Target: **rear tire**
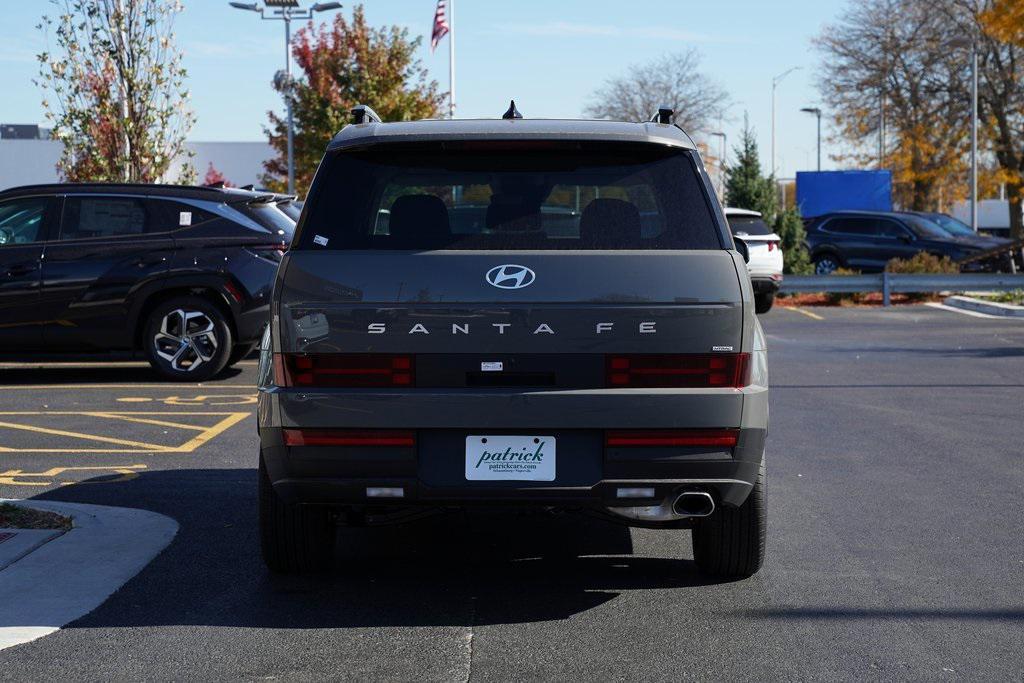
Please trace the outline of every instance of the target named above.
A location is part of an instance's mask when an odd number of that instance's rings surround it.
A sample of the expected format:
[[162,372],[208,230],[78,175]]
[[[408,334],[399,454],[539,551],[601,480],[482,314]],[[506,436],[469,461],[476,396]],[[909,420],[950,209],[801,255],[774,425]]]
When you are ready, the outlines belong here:
[[226,364],[227,367],[233,366],[251,354],[256,349],[258,342],[252,342],[254,343],[241,344],[237,344],[234,346]]
[[266,471],[262,458],[260,458],[259,471],[259,521],[262,557],[269,571],[280,574],[293,574],[323,572],[331,567],[336,529],[331,518],[330,509],[325,507],[289,504],[281,499],[274,490]]
[[755,294],[755,312],[758,314],[764,314],[771,310],[776,295],[773,293],[767,293]]
[[143,348],[153,368],[165,378],[176,381],[204,381],[217,375],[227,365],[233,345],[232,333],[224,313],[213,303],[201,297],[193,296],[171,298],[157,306],[148,314],[142,337]]
[[831,274],[844,265],[839,257],[829,252],[827,252],[814,257],[813,261],[816,275],[827,275]]
[[762,566],[765,555],[766,529],[766,499],[764,486],[765,470],[762,463],[755,485],[745,502],[739,508],[720,507],[709,517],[698,522],[692,531],[694,559],[699,571],[706,575],[718,578],[747,578],[756,573]]

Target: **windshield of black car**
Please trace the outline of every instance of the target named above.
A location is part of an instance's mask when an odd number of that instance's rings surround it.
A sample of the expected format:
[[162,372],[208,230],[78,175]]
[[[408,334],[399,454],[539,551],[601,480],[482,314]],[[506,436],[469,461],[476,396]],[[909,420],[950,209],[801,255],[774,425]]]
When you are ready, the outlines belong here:
[[951,235],[940,226],[931,221],[917,216],[909,215],[902,218],[910,227],[913,232],[919,237],[937,239],[949,239]]
[[957,220],[948,216],[941,214],[934,214],[927,217],[946,231],[955,236],[974,236],[975,234],[971,228]]
[[731,230],[734,235],[757,235],[762,236],[772,234],[773,230],[764,222],[763,218],[754,216],[726,216]]
[[575,249],[722,249],[718,229],[692,153],[662,146],[553,144],[534,145],[527,142],[443,149],[436,145],[383,146],[367,150],[336,153],[324,161],[311,194],[298,249],[363,249],[554,250]]

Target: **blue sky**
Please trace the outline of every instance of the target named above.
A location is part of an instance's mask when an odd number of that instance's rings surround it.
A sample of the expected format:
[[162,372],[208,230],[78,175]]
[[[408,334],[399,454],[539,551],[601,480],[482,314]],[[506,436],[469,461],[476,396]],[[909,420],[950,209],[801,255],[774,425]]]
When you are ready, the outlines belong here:
[[[809,41],[842,12],[843,0],[789,1],[688,0],[633,2],[572,0],[456,0],[458,117],[500,116],[513,96],[525,116],[578,117],[593,91],[607,78],[621,74],[630,64],[647,62],[667,53],[696,47],[703,56],[703,71],[727,90],[733,101],[722,127],[734,145],[746,110],[758,135],[763,160],[769,156],[771,77],[799,65],[777,90],[777,162],[780,177],[790,177],[798,170],[812,170],[815,162],[814,118],[798,109],[819,104],[814,82],[819,56]],[[177,43],[184,51],[198,121],[190,137],[194,140],[260,140],[268,109],[281,108],[269,82],[283,63],[283,26],[278,22],[260,22],[257,15],[229,8],[226,0],[184,0],[187,9],[176,20]],[[34,56],[43,43],[35,24],[50,7],[48,0],[0,0],[5,9],[0,31],[0,123],[42,123],[41,94],[31,81],[37,70]],[[368,0],[364,3],[369,21],[374,25],[395,24],[407,27],[412,35],[429,35],[435,0]],[[432,76],[446,90],[448,81],[447,46],[444,42],[433,56],[424,44],[420,57]],[[823,167],[830,168],[827,142],[823,152]],[[347,13],[354,3],[345,2]]]

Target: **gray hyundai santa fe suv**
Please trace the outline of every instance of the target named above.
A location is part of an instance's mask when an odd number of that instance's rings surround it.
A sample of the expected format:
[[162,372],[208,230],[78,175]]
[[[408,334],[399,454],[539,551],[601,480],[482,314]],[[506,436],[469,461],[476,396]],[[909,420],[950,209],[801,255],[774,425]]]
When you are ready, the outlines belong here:
[[331,141],[311,187],[295,237],[278,270],[260,368],[260,526],[264,560],[276,573],[313,571],[330,566],[339,525],[372,525],[408,519],[411,513],[470,507],[580,510],[633,526],[692,531],[694,560],[699,571],[717,577],[750,577],[763,563],[766,525],[764,450],[768,416],[767,351],[739,241],[735,244],[693,142],[662,109],[650,123],[522,119],[512,107],[504,119],[382,123],[368,107],[356,107],[353,121]]

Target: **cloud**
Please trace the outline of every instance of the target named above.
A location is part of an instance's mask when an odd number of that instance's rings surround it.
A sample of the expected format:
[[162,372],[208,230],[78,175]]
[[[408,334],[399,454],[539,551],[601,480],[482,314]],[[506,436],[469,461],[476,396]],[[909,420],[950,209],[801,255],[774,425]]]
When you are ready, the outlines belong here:
[[613,25],[591,24],[560,21],[530,24],[504,24],[497,30],[501,32],[522,35],[560,37],[615,37],[695,42],[735,42],[735,38],[724,38],[687,30],[656,26],[640,27],[622,27]]

